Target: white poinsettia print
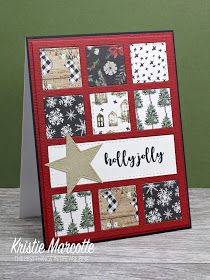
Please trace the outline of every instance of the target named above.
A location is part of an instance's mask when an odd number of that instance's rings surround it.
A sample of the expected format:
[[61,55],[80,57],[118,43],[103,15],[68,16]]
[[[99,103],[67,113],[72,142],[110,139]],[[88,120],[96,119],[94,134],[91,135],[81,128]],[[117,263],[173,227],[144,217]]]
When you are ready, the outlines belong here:
[[83,95],[72,95],[68,96],[45,97],[44,100],[45,113],[46,127],[46,135],[48,139],[63,137],[66,137],[67,135],[74,136],[81,136],[86,134],[85,116],[83,99]]
[[171,103],[170,88],[161,88],[163,89],[158,89],[138,90],[134,91],[135,107],[136,117],[137,129],[140,130],[152,129],[163,128],[169,128],[173,126],[172,112]]
[[104,66],[104,70],[105,74],[109,75],[110,76],[114,75],[117,71],[117,66],[114,62],[110,61],[108,61]]
[[143,185],[143,194],[145,214],[146,222],[149,223],[153,223],[162,222],[170,220],[176,220],[181,219],[181,211],[179,193],[179,187],[177,181],[173,180],[169,181],[165,181],[156,183],[152,183]]
[[169,77],[168,76],[168,69],[166,49],[166,42],[159,42],[157,43],[146,43],[134,44],[130,45],[131,62],[132,66],[132,71],[133,83],[142,83],[157,82],[161,82],[168,81]]

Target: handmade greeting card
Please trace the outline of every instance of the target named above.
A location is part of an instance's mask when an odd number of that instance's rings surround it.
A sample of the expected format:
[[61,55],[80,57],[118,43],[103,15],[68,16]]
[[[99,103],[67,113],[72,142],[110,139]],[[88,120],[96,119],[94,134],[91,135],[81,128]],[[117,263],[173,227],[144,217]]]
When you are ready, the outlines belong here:
[[[60,238],[60,242],[82,242],[85,238],[96,241],[146,234],[190,227],[190,219],[184,157],[173,36],[173,31],[162,32],[132,33],[53,37],[27,38],[27,62],[25,76],[24,118],[23,137],[21,191],[22,200],[28,200],[28,210],[22,210],[22,217],[32,210],[38,193],[36,186],[39,184],[45,243],[47,248],[52,238]],[[36,150],[38,173],[36,173],[34,154]],[[28,73],[30,73],[30,89]],[[32,134],[33,125],[35,134]]]

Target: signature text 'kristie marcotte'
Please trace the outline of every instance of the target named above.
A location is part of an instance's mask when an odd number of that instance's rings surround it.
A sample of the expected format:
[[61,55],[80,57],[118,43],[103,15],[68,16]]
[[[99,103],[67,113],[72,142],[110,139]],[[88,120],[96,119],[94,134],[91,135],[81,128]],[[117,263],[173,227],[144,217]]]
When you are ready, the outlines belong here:
[[56,238],[52,238],[51,242],[47,250],[45,250],[45,248],[44,243],[39,241],[40,240],[35,239],[32,241],[23,240],[20,238],[15,238],[12,245],[11,249],[11,253],[20,254],[37,254],[35,253],[41,254],[46,252],[51,253],[56,253],[61,254],[65,253],[72,254],[92,254],[94,251],[94,244],[90,242],[90,239],[86,240],[85,238],[83,242],[77,244],[75,243],[67,243],[69,242],[62,243],[60,242],[60,238],[54,239]]

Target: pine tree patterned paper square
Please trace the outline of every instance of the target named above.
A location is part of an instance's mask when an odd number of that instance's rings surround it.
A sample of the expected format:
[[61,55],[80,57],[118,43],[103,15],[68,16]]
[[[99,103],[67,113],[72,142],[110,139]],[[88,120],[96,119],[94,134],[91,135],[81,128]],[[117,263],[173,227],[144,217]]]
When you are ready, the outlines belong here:
[[137,125],[138,130],[150,129],[161,128],[169,128],[173,126],[172,113],[171,105],[170,90],[169,88],[164,88],[162,89],[158,89],[140,90],[134,91],[135,105]]
[[93,209],[92,202],[92,195],[90,191],[85,192],[75,192],[70,195],[61,194],[52,196],[53,210],[54,222],[54,226],[55,232],[57,236],[70,235],[78,234],[79,233],[90,232],[94,231]]

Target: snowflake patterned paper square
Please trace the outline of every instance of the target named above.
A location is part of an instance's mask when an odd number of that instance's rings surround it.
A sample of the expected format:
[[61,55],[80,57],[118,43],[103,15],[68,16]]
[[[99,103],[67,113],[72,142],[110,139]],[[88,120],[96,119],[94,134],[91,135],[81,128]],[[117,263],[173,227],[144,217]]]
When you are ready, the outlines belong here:
[[84,110],[83,95],[72,95],[70,96],[48,97],[44,98],[45,113],[46,127],[46,135],[48,139],[54,138],[65,137],[68,135],[73,136],[81,136],[85,135],[86,131],[85,120],[85,114]]
[[143,185],[143,193],[145,213],[146,223],[155,223],[167,221],[172,220],[176,220],[181,219],[180,197],[179,192],[179,187],[177,181],[166,181],[158,183],[152,183]]
[[[81,243],[86,239],[92,242],[161,232],[191,227],[184,156],[175,59],[173,31],[159,32],[128,33],[36,38],[30,38],[27,42],[31,83],[31,89],[40,191],[46,249],[54,238],[59,243]],[[29,140],[24,132],[24,143]],[[28,189],[28,174],[26,174],[27,182]],[[30,110],[25,107],[24,112]],[[27,168],[29,163],[24,163]]]

